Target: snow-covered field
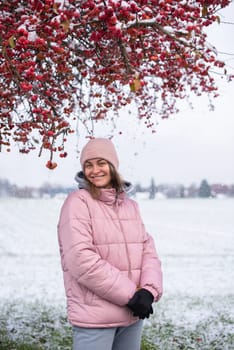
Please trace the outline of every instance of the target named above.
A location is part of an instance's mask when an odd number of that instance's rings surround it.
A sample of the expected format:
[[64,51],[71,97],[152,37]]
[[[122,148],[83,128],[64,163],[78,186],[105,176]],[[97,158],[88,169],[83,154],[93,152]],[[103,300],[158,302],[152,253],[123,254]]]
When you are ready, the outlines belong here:
[[[234,199],[176,199],[166,200],[161,199],[149,200],[140,199],[138,200],[147,230],[153,235],[162,263],[164,275],[164,296],[160,304],[167,316],[178,321],[184,322],[186,317],[189,321],[202,317],[200,308],[193,305],[184,304],[184,300],[209,299],[210,303],[203,312],[207,313],[212,307],[212,302],[216,300],[214,307],[225,311],[233,317],[234,309],[233,295],[234,287]],[[58,247],[56,228],[59,212],[63,199],[59,198],[49,199],[22,199],[0,198],[0,264],[1,268],[0,281],[0,303],[23,300],[30,303],[35,301],[65,309],[65,299]]]

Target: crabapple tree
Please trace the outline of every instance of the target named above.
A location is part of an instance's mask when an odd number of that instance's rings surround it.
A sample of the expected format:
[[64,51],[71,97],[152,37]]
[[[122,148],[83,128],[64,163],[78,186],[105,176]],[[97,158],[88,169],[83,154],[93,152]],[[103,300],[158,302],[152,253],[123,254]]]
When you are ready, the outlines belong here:
[[0,150],[10,151],[11,143],[19,144],[19,151],[25,153],[37,148],[40,156],[43,149],[47,149],[51,155],[46,167],[53,168],[57,165],[52,160],[53,153],[57,151],[61,157],[67,156],[64,143],[72,130],[71,121],[78,118],[84,125],[105,118],[110,112],[114,119],[120,108],[134,102],[138,112],[138,117],[144,120],[147,127],[154,129],[154,116],[166,118],[177,110],[176,102],[186,97],[192,92],[196,95],[209,94],[213,97],[218,94],[212,71],[218,70],[225,75],[225,64],[217,59],[217,52],[206,40],[205,28],[220,20],[218,13],[220,9],[229,5],[230,0],[96,0],[0,0]]

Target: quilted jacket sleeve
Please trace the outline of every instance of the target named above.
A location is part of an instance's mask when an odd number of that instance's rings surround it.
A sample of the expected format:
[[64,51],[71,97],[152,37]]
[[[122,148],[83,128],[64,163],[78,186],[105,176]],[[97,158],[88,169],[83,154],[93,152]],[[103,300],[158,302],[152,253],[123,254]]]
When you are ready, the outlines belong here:
[[58,228],[58,233],[63,270],[67,272],[80,283],[104,299],[118,305],[126,305],[136,290],[136,285],[126,276],[121,273],[118,269],[102,259],[97,252],[93,241],[91,224],[88,207],[85,201],[80,197],[74,193],[67,198],[62,208]]
[[149,234],[145,232],[145,236],[143,256],[142,270],[141,279],[141,287],[149,290],[154,296],[154,300],[157,301],[161,298],[163,292],[162,277],[161,263],[158,256],[154,243],[153,238]]

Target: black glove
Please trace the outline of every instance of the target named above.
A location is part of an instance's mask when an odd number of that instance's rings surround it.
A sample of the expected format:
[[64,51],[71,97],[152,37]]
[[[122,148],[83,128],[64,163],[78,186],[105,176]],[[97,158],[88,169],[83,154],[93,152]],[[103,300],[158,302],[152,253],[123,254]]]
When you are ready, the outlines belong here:
[[154,299],[153,295],[147,290],[143,288],[137,291],[129,301],[127,305],[128,308],[132,311],[134,316],[138,316],[140,319],[149,318],[150,314],[154,314],[153,313],[152,303]]

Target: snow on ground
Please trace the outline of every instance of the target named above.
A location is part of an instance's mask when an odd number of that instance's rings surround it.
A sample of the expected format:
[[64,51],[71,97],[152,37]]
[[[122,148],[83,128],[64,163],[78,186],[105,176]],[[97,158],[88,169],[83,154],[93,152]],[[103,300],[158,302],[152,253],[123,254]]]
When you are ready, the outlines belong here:
[[[193,199],[149,200],[141,198],[139,203],[147,231],[153,235],[162,263],[164,275],[164,297],[160,303],[167,311],[169,316],[184,319],[185,311],[189,303],[193,313],[188,317],[197,318],[200,310],[195,301],[205,299],[209,301],[206,306],[206,313],[212,307],[212,301],[219,312],[224,308],[228,313],[233,314],[234,268],[234,199]],[[65,308],[65,298],[58,246],[56,228],[60,209],[63,202],[62,198],[46,199],[22,199],[0,198],[0,264],[1,268],[0,281],[0,302],[20,300],[31,303],[36,301]],[[187,302],[183,302],[186,298]]]
[[23,299],[30,302],[34,300],[48,300],[49,303],[55,303],[63,302],[64,298],[64,294],[62,277],[57,239],[56,227],[60,208],[62,204],[62,200],[52,199],[15,199],[5,198],[0,200],[0,263],[2,270],[0,277],[0,299]]
[[213,199],[195,199],[173,200],[149,201],[140,202],[142,214],[145,219],[148,231],[154,236],[163,263],[165,292],[171,294],[181,293],[193,296],[216,295],[226,295],[231,293],[234,289],[234,200],[230,199],[217,200]]

